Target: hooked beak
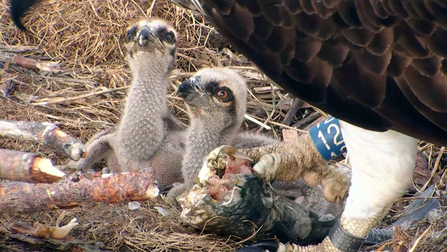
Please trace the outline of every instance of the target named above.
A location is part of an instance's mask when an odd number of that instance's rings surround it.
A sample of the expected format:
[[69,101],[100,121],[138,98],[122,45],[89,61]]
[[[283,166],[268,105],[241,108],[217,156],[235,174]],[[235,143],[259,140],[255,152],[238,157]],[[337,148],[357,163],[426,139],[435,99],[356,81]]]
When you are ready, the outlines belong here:
[[155,42],[156,36],[152,33],[151,29],[147,26],[143,26],[140,30],[139,32],[137,41],[140,46],[146,46],[150,43],[151,43]]
[[205,92],[204,92],[202,87],[199,81],[194,78],[190,78],[179,86],[175,94],[180,97],[189,105],[199,106],[205,101],[209,99]]

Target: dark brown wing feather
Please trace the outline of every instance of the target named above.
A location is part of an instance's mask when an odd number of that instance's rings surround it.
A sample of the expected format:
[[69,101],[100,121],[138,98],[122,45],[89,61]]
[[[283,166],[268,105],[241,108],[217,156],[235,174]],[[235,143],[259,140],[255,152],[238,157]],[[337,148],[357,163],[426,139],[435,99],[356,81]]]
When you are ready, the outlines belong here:
[[243,53],[274,81],[300,98],[339,118],[368,129],[383,131],[390,128],[415,137],[443,145],[447,144],[447,69],[445,58],[447,54],[447,2],[440,0],[252,0],[201,0],[204,9],[210,20],[216,27],[239,51]]

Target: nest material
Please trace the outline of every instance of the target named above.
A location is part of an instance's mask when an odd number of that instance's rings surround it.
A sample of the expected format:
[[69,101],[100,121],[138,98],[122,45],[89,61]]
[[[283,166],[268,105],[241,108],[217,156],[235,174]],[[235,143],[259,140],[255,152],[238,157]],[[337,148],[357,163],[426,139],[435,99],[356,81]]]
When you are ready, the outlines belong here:
[[[32,245],[20,242],[24,237],[16,236],[10,232],[10,227],[17,221],[33,224],[34,221],[51,226],[67,224],[75,216],[80,224],[70,232],[66,241],[74,243],[74,239],[81,241],[85,244],[103,250],[124,251],[209,251],[214,247],[213,251],[233,251],[241,246],[238,241],[209,234],[200,235],[196,232],[181,225],[176,218],[163,217],[153,206],[169,209],[172,207],[160,200],[144,202],[138,210],[129,211],[127,204],[90,204],[67,210],[46,211],[29,215],[3,215],[0,219],[0,239],[1,243],[0,250],[5,249],[7,251],[40,250],[44,248],[53,251],[67,251],[71,247],[65,243],[49,238],[46,243]],[[36,243],[44,241],[36,238]],[[18,237],[18,239],[11,239],[11,237]]]
[[[31,9],[22,21],[30,32],[24,34],[15,27],[9,17],[7,0],[1,0],[0,5],[2,12],[0,19],[1,36],[0,41],[0,60],[6,49],[18,50],[16,46],[31,46],[31,50],[15,54],[45,62],[59,62],[61,71],[52,73],[25,68],[1,61],[2,70],[0,91],[5,90],[8,99],[0,99],[0,119],[48,121],[56,124],[68,133],[85,142],[95,133],[118,123],[123,109],[126,92],[131,80],[130,72],[125,59],[124,38],[127,27],[142,18],[159,18],[168,20],[178,30],[179,40],[178,57],[176,67],[171,77],[171,87],[168,101],[176,116],[187,122],[183,101],[172,95],[178,85],[196,71],[204,67],[221,66],[231,66],[236,69],[244,70],[244,74],[253,86],[270,88],[270,83],[241,55],[235,54],[221,36],[199,15],[183,10],[164,0],[158,1],[131,1],[117,0],[95,1],[44,1]],[[264,115],[276,116],[268,120],[279,122],[284,114],[272,104],[272,94],[267,93],[267,97],[250,97],[249,108],[256,109],[252,115],[260,119]],[[66,159],[45,147],[7,140],[0,140],[3,147],[35,152],[42,152],[50,156],[59,164],[65,163]],[[278,89],[274,89],[273,96],[285,96]],[[252,128],[258,125],[246,124],[246,128]]]
[[[130,83],[130,72],[124,59],[123,43],[126,29],[129,25],[142,18],[155,17],[167,20],[174,25],[179,34],[178,60],[172,78],[171,94],[179,83],[202,67],[229,66],[242,71],[251,86],[248,107],[250,116],[274,128],[269,133],[278,137],[280,128],[291,128],[282,124],[289,108],[293,105],[291,97],[280,89],[272,87],[270,82],[251,65],[244,56],[237,53],[228,44],[205,20],[201,15],[182,10],[164,0],[155,1],[137,0],[106,0],[102,1],[46,0],[29,11],[22,21],[30,32],[24,34],[14,26],[7,11],[9,0],[0,0],[0,58],[4,56],[5,48],[12,46],[30,46],[27,51],[13,53],[41,61],[59,62],[62,71],[52,73],[19,67],[4,60],[0,60],[0,94],[6,97],[0,98],[0,119],[39,121],[49,121],[56,124],[68,133],[84,142],[100,130],[111,127],[119,121],[127,88]],[[102,243],[101,248],[117,251],[130,250],[173,251],[230,251],[241,246],[237,241],[208,235],[200,235],[182,226],[175,220],[168,221],[150,207],[163,201],[146,203],[138,211],[130,212],[125,205],[111,205],[97,204],[64,211],[60,210],[28,215],[0,215],[0,249],[14,249],[23,250],[26,246],[10,237],[10,226],[17,221],[38,221],[46,224],[65,223],[76,215],[84,229],[76,228],[72,236],[90,243]],[[60,164],[66,163],[67,158],[44,146],[13,140],[0,140],[0,147],[38,153]],[[442,242],[434,243],[432,233],[443,229],[447,218],[443,217],[418,242],[418,248],[438,248]],[[300,121],[303,116],[293,116],[292,122],[304,128],[320,115],[308,106],[301,106],[300,112],[313,114]],[[170,95],[168,100],[175,114],[188,124],[182,101]],[[424,150],[428,150],[433,164],[440,156],[438,147],[424,144]],[[266,132],[265,128],[246,121],[244,128]],[[427,174],[444,177],[442,166],[436,161],[437,173]],[[412,233],[412,242],[422,235],[420,231]],[[402,208],[402,203],[397,203],[395,209]]]

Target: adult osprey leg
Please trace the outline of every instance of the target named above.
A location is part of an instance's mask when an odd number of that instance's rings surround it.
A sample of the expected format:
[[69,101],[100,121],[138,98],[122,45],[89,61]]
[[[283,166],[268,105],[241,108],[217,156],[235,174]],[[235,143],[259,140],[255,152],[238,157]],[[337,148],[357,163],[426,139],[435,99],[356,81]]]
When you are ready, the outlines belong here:
[[352,178],[346,205],[339,222],[333,228],[329,236],[321,243],[315,246],[301,247],[294,245],[281,245],[277,251],[357,251],[362,244],[364,239],[372,227],[376,226],[379,222],[388,212],[393,203],[402,196],[412,182],[413,172],[415,165],[418,140],[395,131],[376,132],[363,129],[345,122],[341,122],[342,133],[347,147],[352,168]]
[[369,131],[355,126],[345,122],[341,123],[343,136],[347,147],[352,168],[352,173],[351,186],[345,209],[342,215],[341,222],[341,226],[347,231],[355,236],[361,237],[365,237],[369,230],[381,220],[395,201],[404,194],[411,184],[416,160],[418,145],[418,140],[403,134],[391,130],[384,132],[379,132]]

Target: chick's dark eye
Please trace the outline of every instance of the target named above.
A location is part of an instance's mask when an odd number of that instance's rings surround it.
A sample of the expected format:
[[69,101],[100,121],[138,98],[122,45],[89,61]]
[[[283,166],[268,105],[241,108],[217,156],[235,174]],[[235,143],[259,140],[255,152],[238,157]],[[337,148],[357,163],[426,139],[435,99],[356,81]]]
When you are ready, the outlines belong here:
[[167,40],[167,42],[172,44],[173,42],[174,44],[175,38],[174,34],[172,31],[170,32],[165,33],[164,38],[166,42]]
[[136,34],[136,28],[135,26],[127,30],[125,41],[127,43],[134,39],[134,38]]

